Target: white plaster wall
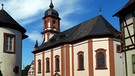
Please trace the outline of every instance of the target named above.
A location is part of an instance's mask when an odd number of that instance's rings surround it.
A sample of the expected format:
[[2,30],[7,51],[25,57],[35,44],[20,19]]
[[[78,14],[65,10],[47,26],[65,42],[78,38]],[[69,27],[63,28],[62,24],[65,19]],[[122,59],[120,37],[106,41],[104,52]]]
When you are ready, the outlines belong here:
[[[132,13],[131,13],[126,16],[125,17],[126,23],[129,24],[133,22],[133,20]],[[124,24],[125,24],[125,23],[124,22]]]
[[60,71],[58,72],[57,72],[60,76],[61,74],[61,47],[57,47],[53,49],[53,76],[56,72],[55,71],[55,56],[58,55],[59,55],[59,67]]
[[[130,31],[130,35],[134,35],[134,30],[133,26],[134,28],[133,24],[130,23],[133,23],[133,20],[132,13],[131,13],[126,16],[125,17],[126,22],[124,20],[124,25],[125,27],[127,22],[127,25],[131,24],[132,25],[128,26],[129,31]],[[130,39],[126,39],[125,42],[126,45],[128,45],[132,44]],[[125,37],[129,37],[129,35],[127,29],[127,28],[124,29],[125,33],[124,31]],[[132,39],[134,43],[134,38],[132,38]]]
[[[45,60],[44,65],[44,69],[45,73],[44,71],[45,75],[46,76],[51,76],[51,62],[52,64],[51,59],[51,50],[47,50],[43,53],[45,53],[45,57],[44,60]],[[46,73],[46,58],[50,58],[50,72],[48,73]]]
[[36,75],[37,76],[42,76],[43,71],[42,70],[41,68],[41,72],[42,73],[38,73],[38,60],[41,60],[41,66],[42,68],[43,63],[42,62],[42,52],[38,53],[36,55],[36,73],[35,71]]
[[[88,41],[87,40],[79,43],[74,44],[74,48],[73,46],[74,52],[74,76],[88,76],[89,72],[88,74]],[[80,51],[83,51],[84,53],[84,68],[85,70],[78,71],[77,68],[78,70],[78,55],[76,54]]]
[[[134,54],[135,54],[135,50],[132,50],[124,52],[123,51],[122,56],[123,62],[124,74],[123,76],[126,76],[126,64],[127,62],[127,70],[128,76],[134,76],[134,74],[132,72],[132,58],[131,58],[133,53]],[[126,57],[127,61],[125,61],[125,57]],[[126,55],[127,56],[125,56],[125,55]]]
[[[108,38],[95,38],[97,39],[92,39],[93,43],[93,65],[94,69],[93,67],[94,72],[94,76],[105,76],[103,75],[107,76],[110,76],[110,67],[109,63],[110,65],[109,60],[109,48],[108,44],[109,46],[108,42]],[[101,70],[97,70],[95,69],[96,67],[96,54],[95,50],[100,49],[98,48],[102,48],[106,50],[106,64],[108,69]]]
[[123,66],[122,64],[123,68],[123,73],[124,75],[122,76],[126,76],[126,72],[125,68],[126,70],[125,65],[125,54],[126,53],[122,52],[122,62]]
[[[2,60],[1,68],[0,68],[3,74],[3,76],[20,76],[21,75],[21,71],[22,59],[22,34],[20,32],[13,29],[8,28],[0,27],[0,46],[1,44],[0,49],[0,63]],[[4,38],[4,34],[2,33],[8,33],[16,35],[16,41],[15,54],[4,53],[3,50]],[[19,66],[19,74],[15,74],[13,71],[13,69],[15,66]]]
[[135,74],[133,74],[132,67],[132,55],[135,54],[135,49],[125,52],[127,53],[127,64],[128,70],[127,68],[128,74],[128,76],[135,76]]
[[117,40],[113,41],[114,45],[113,44],[114,48],[114,59],[115,63],[114,61],[115,67],[115,76],[123,76],[124,75],[123,62],[122,57],[122,53],[117,53],[117,49],[116,51],[117,47],[117,45],[122,45],[120,43],[120,39],[119,41]]

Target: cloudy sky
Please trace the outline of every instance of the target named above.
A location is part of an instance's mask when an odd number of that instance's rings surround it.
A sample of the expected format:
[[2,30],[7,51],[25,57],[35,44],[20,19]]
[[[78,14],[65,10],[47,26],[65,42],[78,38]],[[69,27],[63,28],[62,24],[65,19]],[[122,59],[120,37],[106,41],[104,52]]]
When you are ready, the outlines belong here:
[[[43,30],[43,22],[42,18],[44,15],[44,13],[48,8],[49,10],[50,0],[0,0],[0,4],[4,4],[4,10],[8,12],[15,20],[27,30],[26,34],[29,36],[27,39],[23,40],[23,61],[22,65],[26,66],[26,65],[30,64],[33,59],[33,54],[31,53],[33,50],[34,45],[36,40],[38,40],[39,44],[42,42],[42,37],[41,33]],[[103,9],[102,10],[102,14],[115,28],[119,30],[119,22],[117,17],[112,17],[113,13],[114,14],[123,7],[123,5],[129,0],[52,0],[54,5],[54,9],[58,11],[61,19],[60,25],[61,27],[61,31],[65,30],[74,26],[84,21],[92,18],[100,14],[99,12],[99,8]]]

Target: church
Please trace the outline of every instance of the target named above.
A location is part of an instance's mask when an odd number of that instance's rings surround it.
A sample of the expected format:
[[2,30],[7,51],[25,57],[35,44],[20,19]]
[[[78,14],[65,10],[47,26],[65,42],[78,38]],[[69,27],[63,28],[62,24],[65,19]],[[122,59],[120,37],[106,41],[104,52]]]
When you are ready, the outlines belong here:
[[33,51],[32,52],[34,55],[34,76],[105,76],[123,76],[122,60],[121,55],[121,47],[120,38],[119,36],[120,32],[115,29],[102,15],[99,15],[95,17],[85,21],[73,27],[62,32],[60,30],[60,22],[61,18],[59,17],[59,13],[55,10],[52,2],[51,2],[48,10],[45,11],[43,19],[44,26],[43,27],[43,32],[41,33],[43,38],[41,45],[38,45],[38,41],[37,40]]

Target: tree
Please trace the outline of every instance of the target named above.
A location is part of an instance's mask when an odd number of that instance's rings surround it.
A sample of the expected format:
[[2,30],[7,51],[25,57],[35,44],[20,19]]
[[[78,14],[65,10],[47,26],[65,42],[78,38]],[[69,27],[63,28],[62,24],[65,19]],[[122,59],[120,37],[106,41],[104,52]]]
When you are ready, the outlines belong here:
[[30,65],[27,65],[22,71],[22,76],[27,76],[27,73],[30,67]]
[[0,76],[3,76],[1,70],[0,71]]

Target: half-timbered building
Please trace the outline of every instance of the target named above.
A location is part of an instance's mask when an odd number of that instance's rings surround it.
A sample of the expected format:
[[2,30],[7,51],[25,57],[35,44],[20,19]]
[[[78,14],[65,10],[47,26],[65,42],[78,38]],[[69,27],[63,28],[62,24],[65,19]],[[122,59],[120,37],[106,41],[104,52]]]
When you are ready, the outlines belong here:
[[34,62],[33,60],[29,66],[27,73],[27,76],[34,76]]
[[116,16],[119,18],[120,22],[120,26],[121,34],[120,34],[122,42],[121,41],[122,45],[122,50],[123,54],[124,66],[125,70],[124,71],[125,74],[123,75],[128,76],[135,76],[135,0],[129,0],[125,6],[115,14],[113,15]]

